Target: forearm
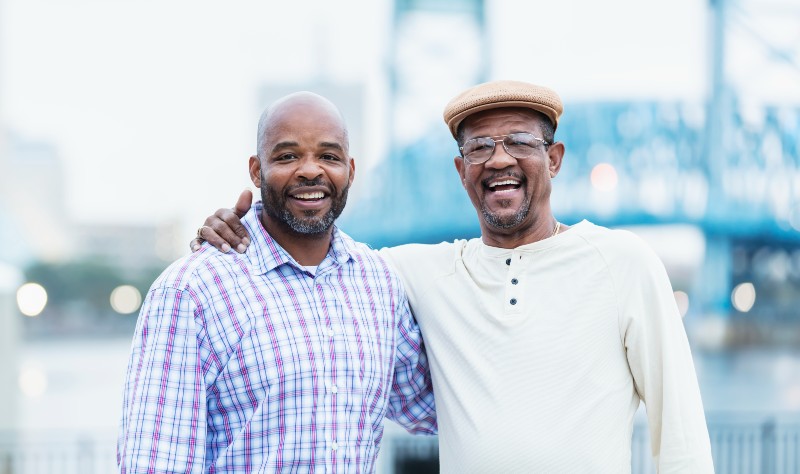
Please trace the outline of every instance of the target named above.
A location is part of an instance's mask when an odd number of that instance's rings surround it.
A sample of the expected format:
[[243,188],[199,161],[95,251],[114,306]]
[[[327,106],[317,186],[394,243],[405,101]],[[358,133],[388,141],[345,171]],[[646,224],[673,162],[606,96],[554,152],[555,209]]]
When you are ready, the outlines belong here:
[[437,434],[436,414],[431,375],[425,347],[418,327],[409,312],[405,323],[400,325],[395,360],[395,367],[388,404],[387,417],[404,427],[407,431],[417,434]]

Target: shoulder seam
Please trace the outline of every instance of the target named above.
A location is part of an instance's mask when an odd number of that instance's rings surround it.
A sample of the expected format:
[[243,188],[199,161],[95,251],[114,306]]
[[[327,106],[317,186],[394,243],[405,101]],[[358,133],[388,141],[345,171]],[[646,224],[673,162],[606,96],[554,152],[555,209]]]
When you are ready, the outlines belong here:
[[218,256],[208,253],[214,249],[203,249],[186,257],[186,261],[181,263],[179,268],[171,269],[179,260],[175,261],[167,268],[159,279],[160,281],[157,287],[162,288],[169,288],[182,291],[189,289],[192,281],[193,281],[202,265],[208,265],[209,260]]
[[619,297],[619,293],[616,281],[615,281],[611,267],[603,251],[595,244],[588,239],[582,234],[578,234],[577,236],[596,252],[603,262],[606,270],[609,276],[614,293],[614,298],[616,305],[618,334],[622,347],[625,348],[625,341],[622,333],[621,316],[621,307]]

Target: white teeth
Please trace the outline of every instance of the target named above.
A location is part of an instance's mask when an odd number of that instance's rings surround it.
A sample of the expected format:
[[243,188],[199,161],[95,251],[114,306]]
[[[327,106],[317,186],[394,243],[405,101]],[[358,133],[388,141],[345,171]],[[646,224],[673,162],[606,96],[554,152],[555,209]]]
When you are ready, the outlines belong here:
[[322,192],[312,192],[310,193],[306,193],[298,194],[294,195],[295,198],[300,199],[307,200],[320,199],[324,197],[324,193]]
[[493,182],[495,183],[490,183],[489,186],[491,188],[502,185],[516,185],[520,183],[516,180],[502,180],[504,181]]

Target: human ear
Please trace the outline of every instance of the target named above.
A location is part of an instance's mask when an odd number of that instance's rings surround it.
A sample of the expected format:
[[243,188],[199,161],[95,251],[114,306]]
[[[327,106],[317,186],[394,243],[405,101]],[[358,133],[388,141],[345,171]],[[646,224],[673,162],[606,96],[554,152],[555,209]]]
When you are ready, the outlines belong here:
[[349,161],[350,171],[349,181],[349,185],[353,185],[352,184],[354,180],[356,167],[355,166],[355,160],[351,157]]
[[557,175],[560,170],[563,159],[565,152],[565,145],[561,142],[556,142],[549,146],[547,151],[548,153],[548,167],[551,179]]
[[462,182],[462,186],[466,186],[465,171],[465,164],[462,156],[454,156],[454,164],[457,171]]
[[249,171],[251,180],[256,187],[261,188],[261,163],[259,157],[254,155],[249,158]]

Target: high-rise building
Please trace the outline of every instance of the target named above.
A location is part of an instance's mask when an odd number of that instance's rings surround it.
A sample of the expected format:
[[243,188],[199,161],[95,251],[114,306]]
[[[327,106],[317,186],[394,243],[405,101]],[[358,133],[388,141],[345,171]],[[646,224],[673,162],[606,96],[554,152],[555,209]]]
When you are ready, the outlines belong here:
[[19,265],[23,265],[34,259],[47,260],[58,260],[66,258],[73,245],[65,206],[64,171],[55,146],[47,142],[27,139],[12,132],[0,133],[4,140],[5,150],[0,156],[0,247],[0,259]]

